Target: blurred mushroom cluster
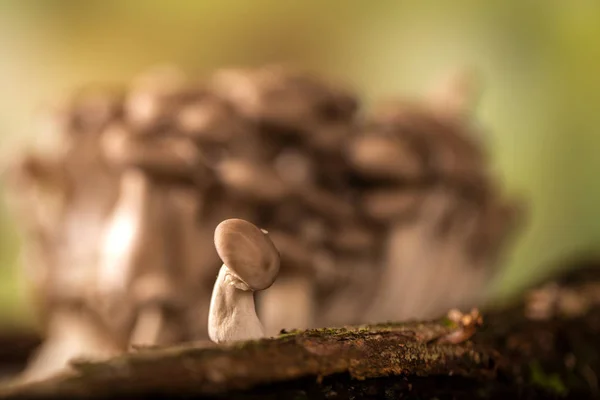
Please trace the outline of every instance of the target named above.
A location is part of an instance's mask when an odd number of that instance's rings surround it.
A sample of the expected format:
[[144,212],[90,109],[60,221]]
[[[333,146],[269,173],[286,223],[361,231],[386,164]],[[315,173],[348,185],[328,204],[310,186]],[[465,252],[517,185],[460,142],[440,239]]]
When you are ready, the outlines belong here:
[[206,338],[210,293],[221,264],[213,243],[214,227],[227,218],[242,218],[268,231],[281,256],[281,271],[273,287],[257,296],[257,311],[270,336],[284,329],[435,317],[454,307],[469,307],[479,304],[506,245],[524,215],[520,202],[505,198],[498,182],[490,174],[481,133],[469,110],[473,95],[461,75],[424,99],[392,99],[364,108],[351,90],[308,73],[279,65],[252,69],[225,69],[198,83],[172,67],[158,67],[134,79],[128,87],[115,90],[92,89],[79,92],[45,123],[41,135],[50,136],[55,144],[51,151],[25,153],[12,165],[8,179],[12,203],[24,234],[24,267],[48,338],[29,368],[31,376],[41,376],[78,356],[104,356],[127,350],[129,345],[160,345]]

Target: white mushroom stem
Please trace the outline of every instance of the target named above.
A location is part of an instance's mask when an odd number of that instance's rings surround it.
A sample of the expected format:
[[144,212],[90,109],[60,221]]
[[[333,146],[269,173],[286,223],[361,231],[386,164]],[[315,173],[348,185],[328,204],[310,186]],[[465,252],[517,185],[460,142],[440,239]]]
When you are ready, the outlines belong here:
[[254,293],[249,286],[233,273],[227,266],[223,265],[220,270],[213,291],[210,306],[208,327],[210,339],[217,343],[238,340],[250,340],[265,337],[264,329],[256,313]]

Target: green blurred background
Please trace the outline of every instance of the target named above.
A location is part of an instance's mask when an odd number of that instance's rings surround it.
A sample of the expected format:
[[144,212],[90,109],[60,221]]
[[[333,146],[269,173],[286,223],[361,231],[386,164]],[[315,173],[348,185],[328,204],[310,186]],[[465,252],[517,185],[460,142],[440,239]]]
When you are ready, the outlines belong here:
[[[544,1],[511,0],[491,1],[311,1],[303,0],[151,1],[18,1],[0,0],[0,160],[6,160],[12,153],[35,142],[33,117],[37,109],[83,84],[94,82],[122,83],[151,65],[174,62],[193,75],[203,75],[223,66],[258,65],[270,62],[290,62],[352,84],[367,100],[388,95],[422,93],[448,71],[464,65],[477,67],[485,81],[485,90],[477,114],[488,130],[495,172],[505,180],[508,192],[525,196],[530,202],[529,226],[511,252],[496,287],[498,295],[516,294],[524,285],[549,271],[557,260],[580,251],[594,251],[600,246],[600,183],[597,175],[600,171],[600,28],[600,0]],[[3,204],[0,213],[0,325],[29,322],[27,301],[18,288],[18,240],[11,217]]]

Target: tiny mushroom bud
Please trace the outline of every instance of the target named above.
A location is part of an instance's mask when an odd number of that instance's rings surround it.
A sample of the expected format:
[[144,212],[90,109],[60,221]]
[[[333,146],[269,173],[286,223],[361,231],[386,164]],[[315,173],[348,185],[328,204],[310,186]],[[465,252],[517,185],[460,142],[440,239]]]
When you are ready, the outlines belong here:
[[215,230],[215,246],[218,254],[224,263],[220,270],[213,290],[210,307],[208,327],[210,339],[217,343],[229,341],[257,339],[264,337],[264,329],[256,314],[254,296],[254,291],[263,290],[269,288],[275,280],[279,271],[280,261],[279,253],[275,246],[266,233],[251,223],[241,219],[229,219],[220,223]]

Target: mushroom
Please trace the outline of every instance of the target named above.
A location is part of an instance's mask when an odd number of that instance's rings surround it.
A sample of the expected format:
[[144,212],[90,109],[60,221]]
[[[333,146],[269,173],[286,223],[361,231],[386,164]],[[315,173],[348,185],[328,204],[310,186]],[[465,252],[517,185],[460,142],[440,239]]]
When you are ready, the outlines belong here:
[[[28,244],[27,255],[36,268],[31,275],[44,308],[51,314],[50,334],[59,329],[53,321],[63,317],[64,304],[76,299],[99,316],[111,338],[117,337],[122,352],[128,344],[163,344],[202,339],[210,332],[219,341],[275,334],[281,328],[300,328],[384,320],[417,317],[452,306],[466,307],[464,294],[488,278],[486,267],[501,249],[502,239],[512,227],[511,210],[503,211],[501,196],[484,194],[491,176],[479,126],[473,119],[468,77],[459,76],[424,100],[400,99],[376,105],[367,115],[357,115],[359,104],[353,93],[312,75],[277,66],[220,71],[204,85],[188,81],[180,71],[165,66],[140,76],[124,92],[107,96],[84,93],[73,101],[46,130],[57,130],[58,149],[43,166],[29,165],[38,184],[23,188],[19,208],[30,221],[35,250]],[[227,237],[241,229],[242,247],[223,258],[224,264],[211,299],[211,290],[221,264],[217,253],[209,249],[216,225],[229,218],[243,218],[271,231],[266,237],[255,227],[232,225],[218,234]],[[256,296],[249,269],[270,261],[260,250],[278,248],[276,283]],[[448,280],[456,265],[464,265],[466,272]],[[466,196],[472,204],[472,212],[457,201]],[[88,330],[70,328],[70,337]],[[231,259],[253,261],[240,266]],[[60,335],[49,342],[66,343]]]
[[189,340],[201,340],[208,339],[208,319],[212,290],[217,275],[222,263],[217,253],[214,249],[214,232],[219,223],[230,218],[239,218],[251,221],[256,220],[258,215],[255,205],[248,201],[237,199],[224,192],[220,187],[214,187],[205,193],[195,194],[196,199],[191,198],[193,189],[186,189],[190,192],[185,194],[186,190],[180,190],[173,200],[178,204],[178,214],[175,223],[177,230],[174,235],[173,241],[176,247],[176,263],[184,274],[184,281],[178,285],[177,290],[185,293],[185,305],[187,309],[183,323]]
[[254,296],[254,291],[265,290],[273,284],[279,271],[280,263],[279,253],[275,246],[268,236],[267,232],[258,228],[250,222],[240,219],[229,219],[220,223],[215,230],[214,240],[217,253],[224,263],[219,272],[213,291],[210,305],[208,329],[210,339],[217,343],[229,341],[258,339],[265,336],[264,329],[256,314]]

